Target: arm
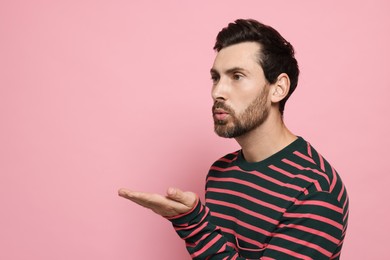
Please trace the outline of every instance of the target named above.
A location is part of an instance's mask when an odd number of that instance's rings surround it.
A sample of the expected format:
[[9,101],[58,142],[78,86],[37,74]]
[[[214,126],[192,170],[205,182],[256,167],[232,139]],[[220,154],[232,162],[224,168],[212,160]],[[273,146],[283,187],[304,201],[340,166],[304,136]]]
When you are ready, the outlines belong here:
[[152,209],[156,213],[165,217],[172,222],[175,229],[181,238],[185,240],[187,248],[193,259],[264,259],[330,259],[337,250],[342,241],[344,228],[343,219],[343,211],[338,202],[331,194],[324,192],[319,192],[299,198],[283,215],[280,223],[272,234],[268,243],[261,249],[249,252],[239,249],[240,253],[230,245],[222,233],[220,228],[209,221],[210,211],[202,204],[194,193],[169,189],[166,197],[160,195],[120,190],[119,195],[145,207]]
[[177,232],[186,242],[187,248],[193,259],[206,259],[206,257],[210,257],[210,253],[213,254],[214,259],[221,259],[219,253],[221,253],[226,256],[233,254],[238,255],[233,248],[226,246],[226,241],[223,237],[219,228],[209,222],[209,211],[207,207],[203,206],[195,193],[189,192],[184,192],[178,189],[169,188],[166,196],[157,194],[133,191],[126,189],[119,189],[118,195],[130,200],[139,205],[152,210],[153,212],[166,218],[172,222]]

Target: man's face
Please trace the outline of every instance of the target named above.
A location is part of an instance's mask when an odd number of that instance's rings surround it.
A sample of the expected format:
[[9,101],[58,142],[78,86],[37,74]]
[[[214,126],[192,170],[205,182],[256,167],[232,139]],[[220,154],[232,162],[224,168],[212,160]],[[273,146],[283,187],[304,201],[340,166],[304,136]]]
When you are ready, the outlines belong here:
[[265,78],[264,73],[257,60],[260,47],[257,43],[251,42],[244,42],[221,49],[216,56],[211,72],[211,76],[213,81],[212,96],[214,103],[212,110],[213,114],[215,132],[220,136],[230,138],[238,137],[245,134],[261,125],[268,117],[270,102],[268,97],[269,85]]

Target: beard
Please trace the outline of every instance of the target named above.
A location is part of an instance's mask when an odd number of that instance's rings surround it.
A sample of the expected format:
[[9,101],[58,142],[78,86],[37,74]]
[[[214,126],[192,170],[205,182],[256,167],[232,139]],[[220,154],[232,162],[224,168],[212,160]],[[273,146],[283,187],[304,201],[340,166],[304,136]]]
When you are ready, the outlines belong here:
[[267,106],[267,92],[265,87],[261,92],[248,106],[241,115],[236,115],[233,109],[232,109],[223,102],[217,101],[213,106],[213,113],[215,108],[220,108],[224,110],[229,114],[227,118],[223,120],[218,120],[214,118],[214,130],[217,135],[221,137],[229,138],[233,138],[241,136],[247,133],[261,125],[267,118],[269,114],[269,109]]

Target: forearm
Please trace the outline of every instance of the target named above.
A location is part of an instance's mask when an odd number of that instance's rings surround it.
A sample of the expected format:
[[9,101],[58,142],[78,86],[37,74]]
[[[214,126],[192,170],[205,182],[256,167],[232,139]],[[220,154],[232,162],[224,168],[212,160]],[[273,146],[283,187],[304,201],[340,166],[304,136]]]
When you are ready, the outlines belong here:
[[223,236],[219,227],[213,224],[209,220],[210,216],[210,212],[208,208],[201,204],[199,200],[193,210],[186,214],[180,215],[176,217],[166,218],[171,221],[176,231],[181,238],[185,240],[188,251],[193,259],[217,259],[213,257],[218,257],[218,259],[238,259],[238,253],[231,247],[227,245],[227,241]]

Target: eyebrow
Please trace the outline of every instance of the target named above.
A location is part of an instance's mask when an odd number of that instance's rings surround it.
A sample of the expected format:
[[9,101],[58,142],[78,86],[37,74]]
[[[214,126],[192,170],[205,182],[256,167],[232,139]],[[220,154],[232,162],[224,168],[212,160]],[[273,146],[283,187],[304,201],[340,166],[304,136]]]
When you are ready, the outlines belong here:
[[[235,67],[228,69],[223,73],[227,74],[231,74],[235,72],[246,72],[248,71],[243,68],[239,67]],[[220,74],[216,69],[212,68],[211,67],[210,72],[211,74],[215,74],[219,75]]]

